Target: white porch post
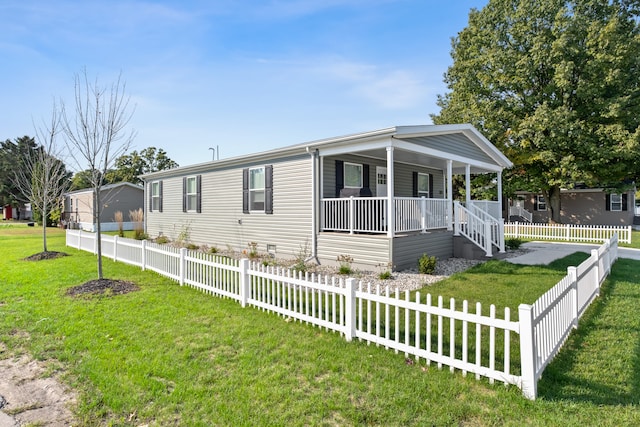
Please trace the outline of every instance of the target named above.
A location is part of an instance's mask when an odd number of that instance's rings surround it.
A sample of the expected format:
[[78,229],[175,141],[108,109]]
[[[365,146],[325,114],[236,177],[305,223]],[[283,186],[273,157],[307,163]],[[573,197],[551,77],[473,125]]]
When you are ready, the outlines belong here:
[[497,197],[499,208],[500,216],[498,219],[498,231],[499,253],[505,253],[504,225],[503,210],[502,206],[503,201],[502,192],[503,192],[502,185],[502,172],[501,170],[497,172]]
[[465,168],[465,181],[466,203],[465,205],[467,209],[471,209],[471,181],[470,183],[471,177],[470,179],[471,171],[471,165],[467,164]]
[[446,196],[448,200],[447,207],[447,230],[452,230],[453,228],[452,223],[453,225],[453,197],[452,168],[453,160],[447,160],[447,175],[446,186],[447,184],[446,192]]
[[502,191],[503,193],[502,184],[502,171],[498,171],[497,174],[497,199],[499,207],[500,216],[499,220],[503,218],[503,198]]
[[387,213],[386,211],[387,219],[387,236],[393,238],[395,231],[395,217],[394,194],[394,163],[393,146],[386,147],[387,155]]

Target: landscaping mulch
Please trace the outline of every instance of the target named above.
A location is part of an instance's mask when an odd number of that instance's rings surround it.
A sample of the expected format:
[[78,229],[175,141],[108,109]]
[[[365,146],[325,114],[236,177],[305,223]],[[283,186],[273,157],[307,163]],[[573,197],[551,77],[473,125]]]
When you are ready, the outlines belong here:
[[24,259],[24,260],[29,261],[38,261],[45,260],[54,259],[66,256],[68,256],[68,254],[63,252],[51,251],[45,251],[30,256],[25,258]]
[[102,279],[92,280],[80,285],[69,288],[66,292],[66,295],[71,296],[94,295],[120,295],[136,291],[140,289],[138,286],[131,282],[120,280],[106,279]]

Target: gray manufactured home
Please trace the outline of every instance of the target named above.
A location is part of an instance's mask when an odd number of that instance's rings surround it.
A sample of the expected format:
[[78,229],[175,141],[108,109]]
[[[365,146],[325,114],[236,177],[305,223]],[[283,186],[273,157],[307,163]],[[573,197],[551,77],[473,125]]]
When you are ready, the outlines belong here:
[[[512,166],[511,162],[471,125],[402,126],[306,143],[240,157],[213,161],[144,175],[146,201],[145,224],[147,234],[152,238],[161,235],[174,239],[182,238],[196,244],[243,251],[253,242],[260,253],[271,253],[280,258],[294,258],[302,254],[322,264],[334,264],[339,254],[352,256],[355,265],[368,267],[393,265],[397,269],[412,267],[423,253],[440,257],[452,257],[454,252],[454,235],[463,236],[490,256],[496,251],[504,250],[501,189],[502,169]],[[489,201],[467,200],[462,204],[452,201],[452,176],[459,173],[466,177],[466,194],[471,194],[471,174],[493,174],[498,186],[498,200]]]

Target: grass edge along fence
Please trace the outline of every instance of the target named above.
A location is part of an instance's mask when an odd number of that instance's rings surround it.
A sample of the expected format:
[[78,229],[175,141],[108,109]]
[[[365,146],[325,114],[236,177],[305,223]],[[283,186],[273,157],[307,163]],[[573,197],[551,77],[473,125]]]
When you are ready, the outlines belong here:
[[530,223],[523,222],[509,222],[504,224],[504,237],[511,238],[549,240],[554,240],[576,242],[594,242],[599,243],[605,240],[612,238],[613,235],[617,235],[620,242],[631,244],[632,238],[632,226],[598,225],[556,224]]
[[[304,274],[281,268],[267,266],[244,259],[238,260],[149,242],[103,235],[102,250],[105,257],[155,271],[184,285],[190,285],[210,294],[235,299],[244,307],[250,305],[343,334],[348,342],[355,338],[383,346],[438,366],[473,374],[479,379],[484,376],[492,383],[496,380],[519,387],[527,399],[536,399],[537,383],[546,367],[559,351],[573,329],[578,328],[578,320],[599,293],[601,284],[608,275],[617,257],[618,238],[616,234],[591,253],[590,257],[578,266],[568,268],[566,276],[531,305],[521,304],[518,308],[518,321],[512,321],[509,307],[504,309],[504,318],[497,317],[495,305],[489,306],[489,316],[483,315],[480,302],[472,312],[466,300],[462,302],[462,310],[457,309],[453,297],[447,306],[440,295],[435,302],[429,293],[424,302],[418,291],[413,300],[408,292],[391,291],[388,286],[383,289],[349,279]],[[66,246],[95,253],[97,235],[79,230],[66,230]]]

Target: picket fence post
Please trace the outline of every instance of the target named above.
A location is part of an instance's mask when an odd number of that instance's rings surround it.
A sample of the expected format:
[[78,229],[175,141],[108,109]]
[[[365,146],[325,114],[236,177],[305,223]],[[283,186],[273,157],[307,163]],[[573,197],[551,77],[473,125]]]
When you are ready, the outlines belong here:
[[534,337],[533,320],[533,313],[531,305],[523,304],[519,304],[519,314],[521,373],[521,389],[525,397],[531,400],[535,400],[537,393],[537,384],[535,364],[536,352]]
[[595,283],[596,295],[599,296],[600,294],[600,284],[602,280],[604,280],[606,273],[602,272],[600,268],[600,264],[599,249],[591,249],[591,255],[595,260],[595,264],[593,268],[595,268]]
[[350,343],[356,335],[356,284],[357,280],[353,278],[348,278],[345,283],[346,284],[345,307],[345,339]]
[[118,242],[119,236],[115,235],[113,239],[113,260],[116,261],[117,261],[117,254]]
[[146,245],[147,241],[146,240],[142,240],[141,243],[141,252],[142,250],[141,257],[141,267],[142,271],[145,271],[146,267],[146,258],[147,250]]
[[246,307],[250,292],[250,282],[248,273],[250,261],[246,258],[242,258],[239,263],[240,271],[240,302],[242,307],[244,308]]
[[180,248],[179,255],[180,253],[179,264],[179,282],[180,286],[183,286],[185,281],[186,267],[186,257],[187,249],[185,248]]
[[572,308],[572,327],[577,330],[578,327],[578,315],[579,307],[578,309],[579,302],[578,295],[579,289],[578,284],[579,286],[577,275],[577,267],[571,266],[567,268],[567,274],[570,278],[571,282],[571,287],[573,291],[572,305],[571,310]]

